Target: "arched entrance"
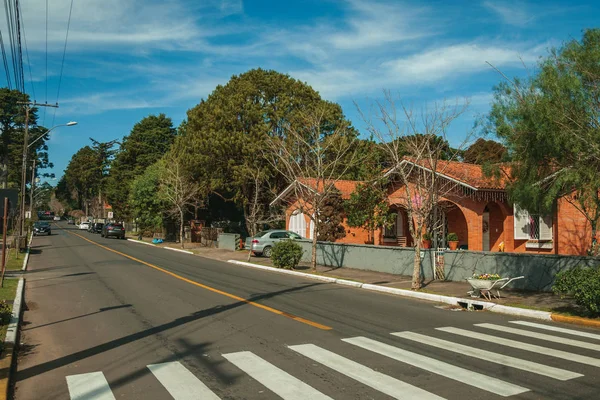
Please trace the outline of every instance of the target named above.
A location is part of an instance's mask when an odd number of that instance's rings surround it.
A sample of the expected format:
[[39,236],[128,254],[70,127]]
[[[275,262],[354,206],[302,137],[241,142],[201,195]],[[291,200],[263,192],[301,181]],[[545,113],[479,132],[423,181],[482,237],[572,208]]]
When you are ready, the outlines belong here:
[[409,228],[408,225],[408,219],[406,210],[401,207],[394,206],[390,209],[390,213],[395,213],[396,215],[392,224],[386,227],[383,231],[383,245],[389,245],[410,246],[411,241]]
[[433,246],[440,248],[447,248],[447,237],[449,233],[457,233],[459,244],[459,248],[468,249],[468,226],[466,218],[460,208],[455,204],[449,201],[444,201],[439,203],[436,215],[437,218],[433,224],[431,231],[434,234],[436,241]]

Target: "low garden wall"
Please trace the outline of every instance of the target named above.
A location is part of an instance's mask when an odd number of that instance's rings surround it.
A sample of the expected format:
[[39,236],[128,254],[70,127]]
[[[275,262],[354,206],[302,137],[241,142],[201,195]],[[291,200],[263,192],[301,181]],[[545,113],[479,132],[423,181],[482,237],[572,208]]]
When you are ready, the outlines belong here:
[[[458,250],[444,252],[444,268],[446,279],[450,281],[462,281],[476,273],[498,274],[503,277],[525,276],[526,278],[512,282],[510,288],[540,291],[550,291],[557,273],[580,266],[600,266],[600,259],[590,257],[491,252],[482,252]],[[343,267],[412,276],[413,266],[414,248],[318,242],[317,247],[317,264],[336,268]],[[434,250],[422,250],[422,258],[421,271],[426,281],[433,278]],[[302,261],[311,262],[311,241],[298,241],[304,251]]]

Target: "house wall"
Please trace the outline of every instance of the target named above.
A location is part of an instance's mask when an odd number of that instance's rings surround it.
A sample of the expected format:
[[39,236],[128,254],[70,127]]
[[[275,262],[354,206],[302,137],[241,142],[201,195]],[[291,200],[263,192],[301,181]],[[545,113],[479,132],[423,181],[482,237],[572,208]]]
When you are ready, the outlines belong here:
[[[458,233],[460,245],[468,245],[468,251],[483,251],[483,213],[487,204],[490,214],[490,250],[494,252],[499,250],[500,243],[504,242],[504,252],[513,253],[542,254],[586,255],[591,243],[591,226],[581,212],[564,198],[558,199],[557,210],[553,223],[554,235],[552,247],[547,249],[533,248],[527,248],[527,240],[514,240],[514,220],[512,207],[504,202],[489,202],[479,201],[470,197],[455,195],[449,195],[439,200],[453,203],[457,207],[448,213],[448,231]],[[343,224],[346,231],[346,237],[337,241],[338,243],[357,244],[364,244],[368,242],[369,232],[360,228],[349,228],[345,218]],[[388,192],[389,204],[403,206],[406,202],[406,193],[404,188],[397,183],[392,183]],[[286,211],[286,228],[289,228],[289,220],[293,211],[301,206],[300,202],[294,202]],[[383,230],[377,230],[375,236],[375,245],[383,244]],[[310,216],[305,215],[307,229],[305,237],[310,238]],[[405,218],[405,233],[409,240],[409,246],[413,245],[410,241],[408,226],[408,218]]]
[[557,203],[557,211],[558,217],[556,222],[557,226],[554,232],[557,240],[555,240],[558,253],[563,254],[585,254],[590,247],[592,242],[591,238],[592,232],[590,223],[578,209],[565,198],[561,198]]
[[[503,277],[511,277],[525,276],[524,279],[517,280],[510,284],[511,288],[540,291],[550,291],[558,272],[581,266],[598,266],[600,262],[597,258],[576,256],[519,254],[519,253],[459,251],[444,252],[445,275],[447,280],[461,282],[475,273],[487,273],[498,274]],[[386,246],[379,246],[318,242],[317,247],[317,264],[336,268],[343,267],[375,271],[406,276],[412,276],[414,249]],[[430,250],[423,250],[421,273],[426,281],[432,279],[432,270],[434,251]],[[310,262],[311,256],[311,241],[297,241],[303,248],[302,262]]]
[[[347,219],[344,217],[342,224],[346,232],[346,236],[343,238],[336,241],[338,243],[352,243],[363,244],[368,242],[369,238],[369,231],[359,228],[352,228],[347,225]],[[299,201],[296,201],[286,209],[286,229],[290,229],[290,219],[295,211],[302,208],[304,204]],[[300,235],[306,238],[310,238],[311,232],[310,233],[311,219],[305,210],[306,231],[304,235]],[[375,244],[379,246],[381,235],[378,229],[375,233]],[[305,205],[303,209],[308,209]]]

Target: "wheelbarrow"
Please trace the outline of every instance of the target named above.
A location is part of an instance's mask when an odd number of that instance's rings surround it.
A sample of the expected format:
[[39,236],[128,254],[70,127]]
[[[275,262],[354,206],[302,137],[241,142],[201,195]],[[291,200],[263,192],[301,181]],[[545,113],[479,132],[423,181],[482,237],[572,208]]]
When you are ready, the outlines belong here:
[[[475,298],[479,298],[481,295],[488,300],[492,300],[492,297],[500,298],[500,290],[502,289],[512,282],[512,281],[525,278],[524,276],[521,276],[513,278],[503,278],[495,280],[487,280],[470,278],[466,278],[466,279],[472,287],[472,291],[467,292],[471,297]],[[495,290],[495,296],[493,290]]]

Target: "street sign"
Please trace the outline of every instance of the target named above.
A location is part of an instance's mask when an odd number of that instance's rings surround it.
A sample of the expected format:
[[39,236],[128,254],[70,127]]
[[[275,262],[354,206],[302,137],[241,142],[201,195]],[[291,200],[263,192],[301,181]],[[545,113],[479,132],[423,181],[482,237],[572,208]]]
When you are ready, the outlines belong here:
[[30,219],[31,217],[31,213],[30,211],[26,211],[25,213],[25,217],[26,219]]
[[111,219],[113,218],[113,213],[114,212],[110,211],[108,213],[108,218]]

